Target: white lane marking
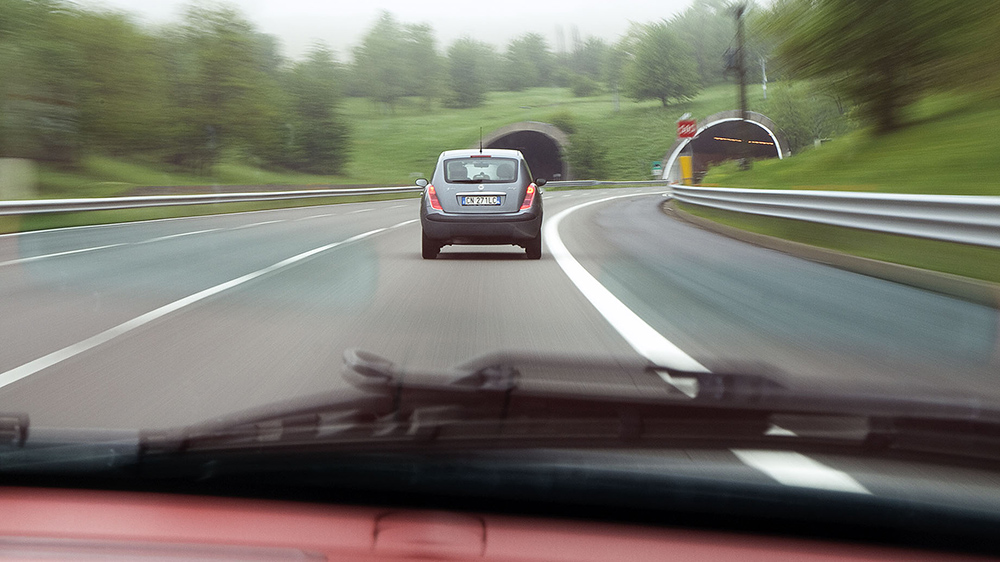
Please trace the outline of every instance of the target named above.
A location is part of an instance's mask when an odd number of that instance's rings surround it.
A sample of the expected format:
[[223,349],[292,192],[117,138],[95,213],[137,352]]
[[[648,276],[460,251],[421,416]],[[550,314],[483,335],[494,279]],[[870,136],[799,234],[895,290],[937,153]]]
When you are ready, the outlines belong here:
[[795,437],[798,435],[791,431],[776,425],[771,424],[767,431],[766,431],[764,435],[769,436],[784,436]]
[[125,243],[119,243],[117,244],[113,244],[67,251],[15,259],[2,262],[0,262],[0,267],[31,262],[49,258],[89,252],[104,249],[128,245]]
[[213,228],[211,229],[199,230],[170,235],[163,236],[139,242],[137,244],[149,243],[154,242],[171,239],[187,236],[221,230],[221,228]]
[[364,209],[359,209],[352,211],[346,214],[355,214],[372,211],[374,209],[368,208],[362,208]]
[[667,339],[650,326],[619,300],[587,271],[570,253],[559,236],[558,227],[562,219],[572,212],[587,206],[619,198],[649,194],[637,193],[603,198],[576,205],[560,212],[546,222],[544,229],[544,239],[550,252],[564,272],[583,294],[636,351],[656,365],[681,370],[696,372],[710,372],[706,368]]
[[322,252],[371,236],[406,223],[368,231],[343,240],[306,251],[264,268],[209,288],[167,304],[81,341],[56,351],[0,374],[0,388],[8,385],[105,343],[117,337],[185,307],[252,280],[295,264]]
[[[544,238],[550,252],[567,275],[584,295],[626,340],[636,351],[657,365],[683,370],[709,372],[706,368],[656,331],[622,303],[602,285],[569,253],[558,233],[558,226],[561,220],[571,212],[587,206],[619,198],[646,194],[637,194],[614,196],[587,202],[566,209],[549,219],[544,228]],[[744,463],[763,472],[784,485],[866,494],[872,493],[849,475],[799,453],[783,451],[733,450],[733,453]],[[777,426],[768,429],[767,435],[795,436],[793,432]],[[663,380],[674,385],[690,396],[690,389],[667,378]]]
[[335,214],[333,213],[324,213],[326,214],[313,215],[299,218],[293,220],[297,221],[302,221],[332,216]]
[[231,230],[237,230],[259,226],[264,225],[285,222],[285,219],[279,219],[275,220],[265,221],[260,222],[252,223],[247,224],[231,228]]
[[734,449],[730,451],[744,463],[759,470],[784,485],[861,494],[872,494],[869,490],[847,473],[830,467],[799,453],[786,451],[748,450]]
[[420,220],[418,219],[413,219],[405,221],[396,224],[389,228],[394,228],[399,227],[418,222]]
[[406,207],[408,205],[398,204],[390,207],[390,209],[394,209]]

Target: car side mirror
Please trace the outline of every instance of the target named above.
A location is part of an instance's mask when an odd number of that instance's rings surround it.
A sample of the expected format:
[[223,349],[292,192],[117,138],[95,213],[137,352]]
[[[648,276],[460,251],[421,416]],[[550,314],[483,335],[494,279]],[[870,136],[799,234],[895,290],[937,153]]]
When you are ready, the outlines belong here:
[[424,178],[420,178],[416,180],[415,184],[420,187],[426,187],[428,184],[428,180]]
[[533,182],[535,183],[537,187],[541,187],[545,185],[547,181],[543,178],[538,178]]

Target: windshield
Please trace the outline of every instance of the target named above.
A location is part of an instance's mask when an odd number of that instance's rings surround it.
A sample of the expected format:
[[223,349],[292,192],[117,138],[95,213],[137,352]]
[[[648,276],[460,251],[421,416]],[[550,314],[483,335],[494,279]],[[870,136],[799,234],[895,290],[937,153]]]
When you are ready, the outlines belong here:
[[[370,3],[240,0],[223,4],[116,0],[2,0],[0,17],[0,477],[6,451],[60,429],[84,443],[124,431],[159,453],[248,449],[267,457],[285,438],[335,451],[475,452],[493,448],[566,457],[568,463],[629,462],[626,450],[643,449],[639,475],[685,458],[711,478],[781,487],[898,498],[950,482],[996,493],[996,412],[1000,411],[1000,165],[997,152],[1000,18],[995,2],[798,0],[504,4]],[[931,461],[960,472],[922,472]]]
[[449,183],[462,183],[466,182],[483,183],[509,183],[517,180],[518,160],[503,158],[473,158],[450,159],[444,161],[445,175],[445,181]]

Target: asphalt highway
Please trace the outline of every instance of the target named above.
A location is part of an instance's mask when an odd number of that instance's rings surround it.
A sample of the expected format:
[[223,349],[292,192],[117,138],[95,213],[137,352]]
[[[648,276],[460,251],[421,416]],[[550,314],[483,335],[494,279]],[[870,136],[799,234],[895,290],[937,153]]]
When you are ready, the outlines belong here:
[[[999,396],[995,379],[1000,372],[1000,317],[995,309],[802,260],[707,232],[663,214],[664,188],[554,191],[544,194],[546,237],[541,261],[526,260],[522,249],[511,246],[448,246],[436,260],[421,260],[416,200],[359,203],[55,230],[0,237],[0,411],[28,412],[33,424],[52,427],[144,428],[187,424],[274,401],[325,391],[354,392],[341,378],[341,357],[345,348],[361,348],[413,369],[446,369],[485,353],[504,350],[541,356],[654,361],[671,367],[772,373],[790,385],[834,386],[948,396]],[[613,384],[613,379],[571,382]]]

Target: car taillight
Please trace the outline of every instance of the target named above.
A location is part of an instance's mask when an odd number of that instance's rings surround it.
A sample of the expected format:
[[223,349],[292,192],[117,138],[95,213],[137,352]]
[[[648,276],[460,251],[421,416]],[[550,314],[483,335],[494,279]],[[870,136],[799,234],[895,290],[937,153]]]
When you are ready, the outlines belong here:
[[435,210],[443,210],[443,209],[438,198],[434,186],[431,184],[427,184],[427,190],[428,196],[431,207]]
[[525,210],[531,207],[535,195],[536,187],[532,182],[527,188],[526,194],[522,204],[519,210]]

